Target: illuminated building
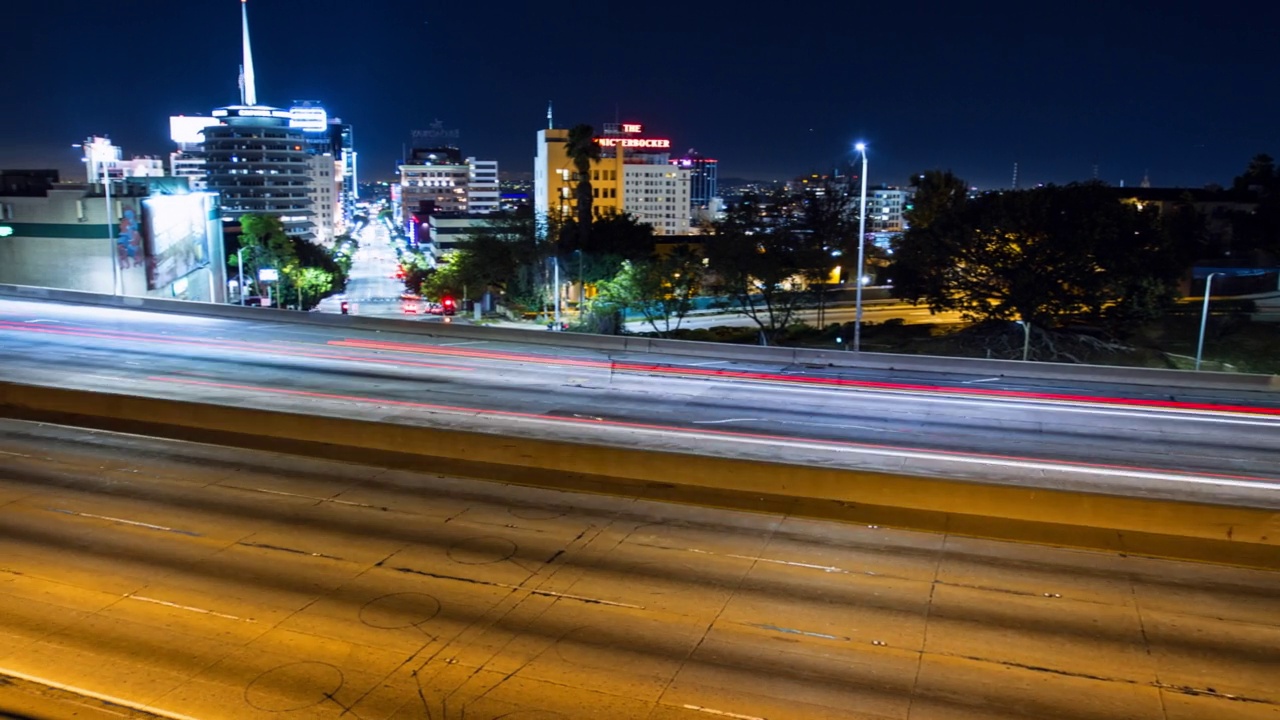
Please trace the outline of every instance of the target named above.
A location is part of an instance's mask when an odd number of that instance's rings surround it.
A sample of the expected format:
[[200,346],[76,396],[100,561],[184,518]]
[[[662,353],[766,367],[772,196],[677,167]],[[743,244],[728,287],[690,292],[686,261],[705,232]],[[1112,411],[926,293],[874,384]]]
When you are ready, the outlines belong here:
[[312,199],[314,179],[311,174],[312,163],[301,132],[288,126],[288,112],[255,106],[235,106],[213,111],[224,123],[205,128],[201,152],[205,160],[208,188],[221,194],[222,217],[224,221],[236,221],[241,215],[250,213],[279,217],[287,234],[309,240],[316,237]]
[[185,179],[166,177],[128,177],[109,180],[109,199],[103,182],[59,183],[57,171],[0,171],[0,283],[47,287],[114,294],[118,275],[121,294],[217,302],[225,301],[226,281],[221,230],[214,193],[190,192]]
[[290,110],[290,126],[303,132],[309,152],[316,155],[330,154],[335,161],[339,191],[335,198],[338,208],[333,220],[334,234],[345,232],[352,218],[358,198],[358,155],[354,150],[352,125],[342,122],[341,118],[332,117],[320,103],[313,101],[296,101]]
[[713,220],[722,205],[718,190],[718,161],[701,155],[691,150],[686,156],[670,160],[671,164],[689,170],[689,180],[690,218],[696,222]]
[[203,131],[206,127],[219,124],[219,119],[205,116],[171,116],[169,120],[170,126],[170,139],[176,144],[176,150],[169,155],[169,175],[186,178],[192,190],[203,192],[207,187],[205,160],[200,148],[203,142]]
[[203,128],[201,154],[205,158],[208,188],[221,194],[222,220],[233,221],[248,213],[278,217],[289,236],[312,240],[316,237],[312,168],[304,131],[293,126],[293,112],[258,104],[249,34],[246,5],[242,0],[243,62],[241,73],[241,104],[213,110],[212,116],[220,123]]
[[166,174],[162,159],[151,157],[135,157],[129,160],[122,159],[122,150],[107,138],[93,136],[80,145],[84,149],[87,178],[88,182],[100,182],[104,175],[114,179],[120,179],[134,177],[161,177]]
[[[574,216],[574,191],[578,178],[566,150],[568,129],[548,128],[538,131],[534,170],[534,208],[536,217],[553,223],[568,220]],[[593,213],[595,217],[622,213],[624,168],[623,163],[623,152],[613,152],[592,163]]]
[[499,181],[499,169],[497,160],[479,160],[473,157],[468,157],[466,161],[470,169],[470,173],[468,181],[468,201],[471,213],[486,214],[499,211],[501,199]]
[[479,160],[473,157],[463,159],[460,149],[450,146],[431,148],[414,148],[405,163],[400,166],[400,196],[404,223],[409,223],[415,215],[421,223],[426,216],[435,213],[457,213],[486,214],[499,210],[498,164],[496,160]]
[[910,209],[914,191],[907,188],[896,188],[884,186],[868,188],[867,201],[866,233],[869,240],[879,247],[888,248],[893,237],[903,232],[908,227],[905,217],[905,212]]
[[[611,123],[604,126],[604,133],[595,140],[600,145],[602,158],[592,163],[591,178],[594,217],[626,213],[653,227],[657,235],[687,234],[689,230],[689,169],[670,164],[670,139],[645,136],[642,125],[634,123]],[[566,149],[568,130],[549,128],[539,131],[535,160],[534,195],[535,214],[551,221],[571,219],[574,215],[574,194],[578,179]]]

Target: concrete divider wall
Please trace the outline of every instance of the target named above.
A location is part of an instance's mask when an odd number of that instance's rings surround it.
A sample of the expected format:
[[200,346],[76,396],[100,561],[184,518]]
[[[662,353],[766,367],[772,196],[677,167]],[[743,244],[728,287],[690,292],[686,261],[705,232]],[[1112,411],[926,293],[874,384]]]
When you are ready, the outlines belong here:
[[494,435],[464,430],[443,429],[0,382],[0,416],[208,443],[411,468],[521,484],[881,524],[889,526],[1239,564],[1280,569],[1280,512],[1033,488],[828,468]]
[[438,323],[237,306],[129,296],[120,297],[84,292],[0,284],[0,296],[109,307],[120,307],[157,312],[316,325],[330,327],[584,349],[610,353],[659,354],[747,362],[865,368],[896,371],[980,375],[1047,380],[1077,380],[1175,388],[1193,388],[1231,390],[1280,390],[1280,376],[1174,370],[906,355],[739,345],[630,336],[612,336]]

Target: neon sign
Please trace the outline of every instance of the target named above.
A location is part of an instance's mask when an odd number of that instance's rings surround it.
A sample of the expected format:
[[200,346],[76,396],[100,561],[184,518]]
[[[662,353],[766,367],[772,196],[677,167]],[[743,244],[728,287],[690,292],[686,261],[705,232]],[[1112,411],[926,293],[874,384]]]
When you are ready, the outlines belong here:
[[627,137],[623,138],[611,137],[597,138],[597,141],[601,147],[611,147],[620,146],[626,148],[636,148],[669,149],[671,146],[671,140],[663,138],[641,138]]
[[631,123],[633,124],[623,123],[621,127],[623,133],[635,133],[637,134],[642,132],[643,126],[640,124]]

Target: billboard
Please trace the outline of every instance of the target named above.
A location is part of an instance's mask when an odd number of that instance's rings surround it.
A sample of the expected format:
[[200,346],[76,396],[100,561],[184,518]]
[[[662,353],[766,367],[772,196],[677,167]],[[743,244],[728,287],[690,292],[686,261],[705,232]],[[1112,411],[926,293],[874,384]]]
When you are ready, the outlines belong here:
[[207,266],[210,262],[212,243],[220,240],[220,226],[217,222],[212,193],[193,193],[181,195],[167,195],[153,196],[143,200],[144,222],[144,240],[146,245],[148,289],[155,290],[162,288],[200,268]]
[[210,117],[194,116],[170,116],[170,137],[173,142],[181,144],[197,144],[203,142],[202,130],[209,126],[221,124],[218,119]]

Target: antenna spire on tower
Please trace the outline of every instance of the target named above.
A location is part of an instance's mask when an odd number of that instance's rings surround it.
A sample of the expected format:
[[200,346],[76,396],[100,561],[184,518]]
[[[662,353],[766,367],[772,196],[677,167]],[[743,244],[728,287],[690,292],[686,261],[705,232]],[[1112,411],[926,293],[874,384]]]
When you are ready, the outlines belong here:
[[547,119],[547,125],[548,129],[554,128],[553,119],[552,105],[552,101],[548,100]]
[[243,54],[242,77],[242,104],[252,106],[257,104],[255,79],[247,14],[247,0],[241,0],[242,8],[242,29]]

